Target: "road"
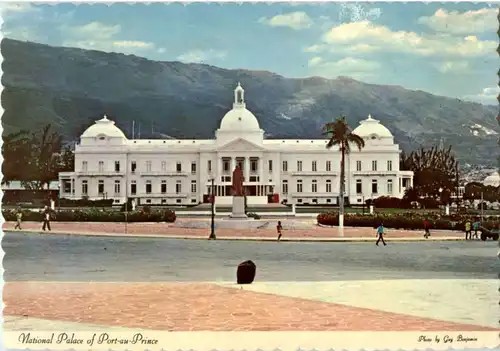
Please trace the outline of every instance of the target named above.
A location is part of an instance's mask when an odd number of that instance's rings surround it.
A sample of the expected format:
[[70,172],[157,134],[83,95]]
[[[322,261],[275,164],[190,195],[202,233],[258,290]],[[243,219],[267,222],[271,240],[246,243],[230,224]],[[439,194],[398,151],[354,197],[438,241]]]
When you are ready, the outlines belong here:
[[236,264],[250,258],[257,264],[257,281],[320,281],[396,279],[496,279],[500,268],[500,261],[496,257],[498,247],[495,241],[390,243],[385,247],[367,243],[317,243],[218,241],[136,238],[118,238],[25,234],[19,232],[4,235],[2,246],[6,253],[3,263],[5,270],[4,277],[5,281],[82,281],[117,282],[228,281],[234,281]]

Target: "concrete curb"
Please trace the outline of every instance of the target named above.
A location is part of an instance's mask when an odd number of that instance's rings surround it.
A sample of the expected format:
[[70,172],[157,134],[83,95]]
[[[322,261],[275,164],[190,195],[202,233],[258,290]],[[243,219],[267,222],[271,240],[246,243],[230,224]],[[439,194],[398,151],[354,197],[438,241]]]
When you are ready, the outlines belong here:
[[[41,230],[27,230],[19,231],[6,228],[5,233],[12,233],[17,232],[42,235],[46,234],[70,236],[107,237],[142,238],[151,238],[193,240],[208,240],[209,233],[205,236],[190,236],[170,234],[136,234],[114,233],[70,233],[57,231],[45,232]],[[371,237],[331,237],[317,238],[313,237],[291,238],[282,238],[280,242],[360,242],[376,242],[377,236]],[[418,237],[386,237],[386,242],[421,242],[460,241],[464,241],[464,238],[458,237],[431,237],[427,239]],[[276,242],[276,238],[272,237],[232,237],[227,236],[223,237],[218,237],[216,241],[251,241],[258,242],[263,241]]]

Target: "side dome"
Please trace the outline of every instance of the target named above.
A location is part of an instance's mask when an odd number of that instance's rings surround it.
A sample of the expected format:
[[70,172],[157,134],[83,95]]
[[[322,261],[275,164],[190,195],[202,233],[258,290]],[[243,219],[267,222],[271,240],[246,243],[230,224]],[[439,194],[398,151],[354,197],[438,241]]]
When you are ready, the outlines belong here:
[[494,172],[494,173],[488,176],[484,179],[483,184],[486,186],[492,186],[496,187],[500,186],[500,176],[498,172]]
[[81,138],[95,138],[99,137],[118,138],[126,138],[125,134],[116,126],[114,121],[109,120],[105,114],[102,119],[95,121],[95,123],[85,130],[85,131],[81,136]]
[[379,138],[393,138],[393,136],[389,129],[380,123],[380,121],[373,119],[370,114],[367,119],[360,121],[360,125],[351,132],[363,138],[372,138],[370,137]]
[[244,98],[244,90],[238,82],[238,85],[234,91],[234,99],[233,108],[225,114],[221,121],[219,131],[259,131],[260,127],[259,123],[257,119],[252,112],[247,109]]

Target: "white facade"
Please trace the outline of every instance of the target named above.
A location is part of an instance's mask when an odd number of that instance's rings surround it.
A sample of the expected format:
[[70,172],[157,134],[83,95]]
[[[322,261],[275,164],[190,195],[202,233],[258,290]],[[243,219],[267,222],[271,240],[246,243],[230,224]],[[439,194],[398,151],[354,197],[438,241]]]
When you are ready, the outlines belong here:
[[[232,172],[238,163],[242,169],[245,177],[244,185],[248,195],[248,204],[262,204],[285,201],[289,204],[334,204],[338,203],[340,166],[340,152],[335,148],[328,150],[325,139],[306,140],[300,139],[265,139],[256,117],[246,108],[243,88],[239,84],[234,93],[234,107],[223,117],[215,139],[203,140],[130,140],[105,116],[84,132],[75,150],[75,172],[60,173],[60,197],[74,199],[114,199],[116,203],[124,203],[127,197],[137,199],[139,204],[191,205],[209,201],[212,178],[215,184],[217,204],[232,204],[231,181]],[[402,197],[406,188],[412,186],[413,171],[399,171],[399,158],[400,150],[390,131],[370,116],[352,131],[365,139],[366,145],[361,152],[353,148],[346,161],[346,196],[351,204],[361,204],[365,200],[382,196]]]

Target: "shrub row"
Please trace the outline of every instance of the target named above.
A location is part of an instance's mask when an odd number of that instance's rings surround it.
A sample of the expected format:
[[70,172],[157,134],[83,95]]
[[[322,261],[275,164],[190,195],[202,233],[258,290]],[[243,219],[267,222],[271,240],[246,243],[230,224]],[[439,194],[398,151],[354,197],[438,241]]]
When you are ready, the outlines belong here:
[[[54,221],[73,222],[71,221],[86,222],[165,222],[174,223],[176,219],[176,213],[169,209],[161,211],[159,210],[150,210],[149,212],[141,210],[127,213],[109,210],[89,209],[80,210],[69,210],[53,211],[50,218]],[[42,221],[44,215],[40,212],[36,212],[23,210],[23,221]],[[17,210],[2,210],[2,213],[6,221],[15,221]]]
[[[382,196],[372,200],[370,199],[366,200],[366,204],[369,205],[373,204],[377,208],[392,208],[409,209],[413,207],[411,202],[405,198],[402,199],[394,197]],[[439,201],[435,199],[431,198],[425,198],[418,201],[418,202],[422,208],[431,209],[435,209],[439,208]]]
[[[424,220],[429,221],[433,229],[458,230],[464,230],[466,221],[472,219],[465,216],[443,216],[430,214],[426,215],[409,212],[408,213],[392,214],[377,214],[373,215],[351,214],[344,215],[344,225],[356,227],[370,227],[374,228],[383,223],[384,227],[389,228],[398,229],[415,230],[424,228]],[[317,217],[317,221],[319,225],[337,226],[339,222],[339,217],[337,212],[320,213]],[[496,229],[500,224],[498,217],[484,217],[481,225],[488,229]]]

